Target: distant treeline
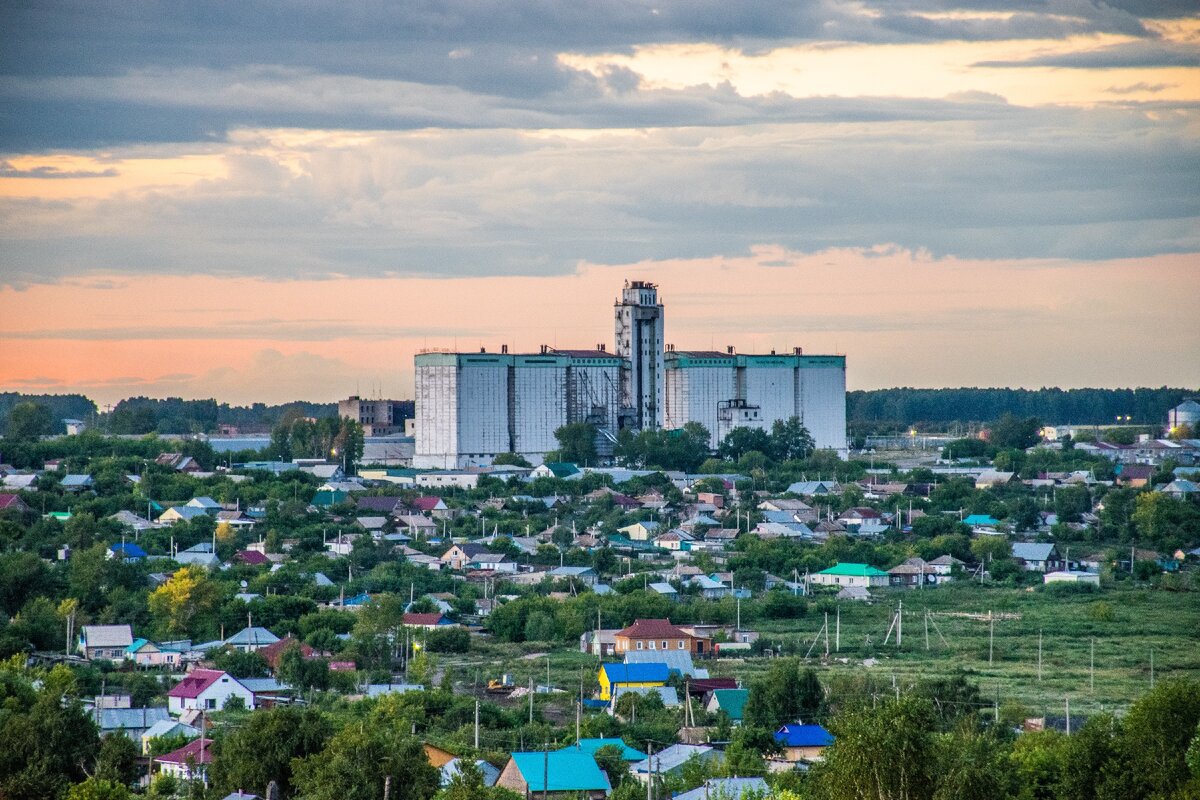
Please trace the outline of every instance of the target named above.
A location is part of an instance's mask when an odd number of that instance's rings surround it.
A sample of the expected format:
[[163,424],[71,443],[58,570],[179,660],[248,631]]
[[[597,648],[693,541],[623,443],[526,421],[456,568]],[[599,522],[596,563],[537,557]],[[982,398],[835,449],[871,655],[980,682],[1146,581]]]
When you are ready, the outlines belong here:
[[337,406],[333,403],[314,403],[299,401],[278,405],[254,404],[250,406],[233,406],[213,400],[184,400],[180,398],[157,399],[142,397],[121,400],[111,412],[101,419],[100,426],[109,433],[117,434],[172,433],[203,433],[216,431],[220,425],[231,425],[242,431],[269,431],[286,416],[319,418],[336,416]]
[[924,389],[904,388],[847,392],[848,419],[852,429],[869,428],[904,427],[925,423],[937,425],[993,421],[1007,413],[1024,418],[1035,417],[1046,424],[1113,424],[1119,417],[1130,424],[1165,424],[1168,410],[1177,405],[1186,397],[1200,393],[1195,390],[1162,387],[1129,389],[1074,389],[1044,388],[1036,390],[991,388]]
[[31,402],[44,406],[49,409],[52,420],[53,433],[65,433],[64,419],[92,420],[97,410],[96,404],[90,399],[80,394],[49,395],[0,392],[0,436],[4,433],[11,409],[16,405],[23,402]]

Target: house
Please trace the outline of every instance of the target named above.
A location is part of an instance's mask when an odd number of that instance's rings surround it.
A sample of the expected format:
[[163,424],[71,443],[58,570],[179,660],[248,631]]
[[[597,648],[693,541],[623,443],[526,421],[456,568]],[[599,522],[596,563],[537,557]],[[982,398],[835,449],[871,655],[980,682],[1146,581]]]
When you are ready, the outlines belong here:
[[117,734],[123,735],[136,742],[140,741],[145,732],[158,723],[169,720],[170,716],[166,707],[128,708],[103,708],[97,706],[90,711],[98,727],[101,736]]
[[[449,760],[439,768],[441,775],[439,784],[445,788],[461,771],[462,760],[456,757]],[[484,786],[490,787],[495,785],[500,775],[500,770],[488,762],[481,759],[477,759],[473,762],[482,775]]]
[[131,627],[127,625],[84,625],[79,638],[78,649],[87,660],[99,660],[120,661],[124,660],[126,650],[133,642]]
[[530,473],[530,478],[550,478],[565,479],[575,475],[579,475],[580,471],[575,464],[564,462],[546,462],[534,468]]
[[645,783],[652,772],[655,777],[679,774],[684,766],[693,756],[704,761],[711,761],[719,758],[719,753],[712,747],[705,745],[674,744],[654,753],[649,757],[630,766],[631,771],[635,778]]
[[1157,470],[1154,466],[1143,464],[1123,464],[1116,467],[1115,481],[1118,486],[1129,488],[1141,488],[1148,484]]
[[190,726],[169,718],[156,722],[142,733],[140,739],[141,751],[143,756],[149,755],[153,739],[165,737],[182,736],[186,738],[192,738],[200,736],[200,729]]
[[961,569],[965,567],[965,562],[950,555],[944,555],[934,559],[927,563],[934,569],[935,577],[935,583],[940,584],[952,580],[952,576],[955,568]]
[[1194,496],[1200,496],[1200,485],[1193,481],[1181,478],[1177,478],[1168,484],[1158,489],[1161,493],[1180,499],[1185,499]]
[[693,536],[682,530],[678,529],[673,529],[658,536],[653,540],[656,545],[661,548],[677,552],[685,552],[691,549],[691,545],[694,540]]
[[854,507],[839,515],[838,520],[850,530],[856,530],[865,524],[870,523],[878,523],[881,519],[881,513],[869,507]]
[[436,518],[446,517],[449,516],[449,509],[447,505],[440,497],[432,496],[420,496],[411,501],[410,507],[419,513],[428,514]]
[[1043,583],[1047,585],[1054,583],[1065,583],[1079,585],[1088,585],[1100,587],[1100,576],[1098,573],[1081,571],[1055,571],[1044,574]]
[[984,514],[972,514],[964,518],[962,522],[970,527],[974,530],[983,529],[995,529],[1002,523],[990,515]]
[[236,678],[220,670],[198,669],[188,674],[168,692],[168,707],[171,713],[177,715],[189,710],[211,711],[224,708],[231,698],[240,698],[248,710],[255,707],[255,694]]
[[318,490],[314,494],[311,504],[313,507],[326,509],[347,502],[350,498],[349,493],[341,490]]
[[627,651],[646,650],[673,650],[686,651],[696,655],[707,653],[708,640],[699,638],[687,633],[666,619],[637,619],[632,625],[615,633],[615,653],[621,654]]
[[841,487],[834,481],[802,481],[791,484],[787,488],[786,493],[793,494],[805,497],[822,496],[841,493]]
[[1053,543],[1041,543],[1020,542],[1012,544],[1012,556],[1025,570],[1045,573],[1060,570],[1066,566]]
[[181,663],[182,654],[178,651],[163,648],[153,642],[143,638],[137,638],[125,649],[124,658],[141,667],[174,667]]
[[139,561],[147,557],[147,553],[136,543],[119,542],[110,546],[107,551],[107,557],[121,560],[134,561]]
[[674,796],[673,800],[737,800],[768,797],[768,785],[762,777],[731,777],[729,778],[708,778],[703,785],[691,790]]
[[812,724],[785,724],[775,732],[774,738],[783,750],[783,759],[791,763],[820,760],[825,748],[834,743],[834,738],[822,725]]
[[457,625],[442,612],[420,613],[407,612],[403,614],[402,624],[409,627],[415,627],[429,630],[441,627]]
[[1009,471],[986,470],[975,478],[975,489],[986,489],[1001,485],[1006,485],[1015,479],[1017,473]]
[[654,582],[647,585],[648,590],[666,598],[675,602],[678,598],[678,592],[670,583],[662,582]]
[[461,569],[467,566],[475,556],[487,553],[487,549],[485,545],[473,543],[465,543],[452,545],[439,559],[452,569]]
[[601,629],[582,633],[580,639],[580,651],[584,653],[590,653],[595,656],[604,657],[615,655],[615,635],[619,632],[614,629]]
[[692,588],[698,588],[702,597],[706,599],[719,599],[730,594],[731,590],[722,583],[709,576],[704,575],[700,575],[687,579],[682,582],[685,587]]
[[212,760],[212,739],[199,738],[174,751],[154,758],[153,763],[158,764],[160,774],[170,775],[181,781],[207,780],[207,769]]
[[865,588],[857,586],[847,586],[836,595],[836,599],[843,600],[866,602],[870,603],[873,599],[869,591]]
[[257,550],[247,549],[236,553],[231,560],[234,562],[249,566],[263,566],[271,563],[270,558],[264,553]]
[[717,689],[712,692],[709,700],[705,707],[708,712],[714,714],[725,713],[733,724],[740,724],[743,719],[744,710],[750,690],[739,688],[737,689]]
[[670,674],[688,677],[707,677],[707,670],[697,669],[689,652],[677,650],[639,651],[624,652],[624,660],[626,664],[643,663],[660,663],[666,665]]
[[585,585],[591,586],[595,584],[598,577],[595,571],[592,567],[582,566],[561,566],[545,572],[545,577],[551,579],[563,579],[582,582]]
[[[220,560],[215,553],[211,542],[202,542],[175,554],[173,560],[182,565],[192,565],[212,568],[220,565]],[[203,515],[203,511],[196,510],[199,514]]]
[[191,499],[185,505],[189,507],[199,508],[209,515],[214,515],[222,509],[222,505],[210,497],[206,496],[199,496]]
[[12,511],[18,513],[25,513],[31,510],[29,506],[15,493],[0,493],[0,511]]
[[174,524],[180,522],[189,522],[195,519],[207,516],[207,512],[202,508],[196,506],[186,505],[168,507],[157,519],[158,524]]
[[[473,570],[513,573],[517,573],[517,566],[516,562],[509,560],[506,554],[486,552],[481,552],[475,554],[468,563],[468,567]],[[545,577],[539,577],[539,581]]]
[[144,518],[133,512],[127,510],[123,510],[111,515],[107,518],[115,521],[122,526],[137,532],[155,528],[158,526],[147,518]]
[[203,471],[201,467],[193,457],[183,455],[179,453],[162,453],[155,460],[155,464],[159,466],[163,466],[179,472],[186,472],[191,473]]
[[91,476],[86,474],[68,474],[60,481],[60,486],[63,491],[72,492],[79,492],[92,490],[94,482]]
[[224,644],[231,647],[240,652],[254,652],[279,641],[278,637],[266,628],[254,626],[245,628],[225,640]]
[[888,573],[869,565],[858,563],[844,563],[840,562],[832,567],[809,576],[809,582],[813,584],[837,586],[848,586],[866,588],[887,586],[890,582],[890,577]]
[[592,755],[581,750],[568,749],[548,752],[514,752],[501,772],[496,785],[510,790],[525,798],[543,797],[564,800],[568,798],[586,798],[590,800],[598,800],[607,797],[612,787],[604,771],[600,769]]
[[302,659],[311,660],[319,657],[318,652],[311,646],[289,635],[272,643],[259,647],[256,651],[267,663],[273,671],[278,670],[279,660],[285,651],[294,645],[299,648]]
[[583,738],[573,744],[560,748],[560,751],[574,750],[588,753],[594,757],[596,752],[602,747],[613,746],[621,749],[623,759],[628,762],[634,762],[642,760],[647,757],[646,753],[629,746],[621,738],[612,738],[600,737],[598,738]]
[[669,671],[666,665],[661,663],[637,663],[631,664],[618,663],[614,664],[604,664],[599,668],[600,700],[612,700],[614,690],[620,687],[655,687],[664,686],[669,678]]
[[326,549],[330,554],[341,557],[349,555],[353,550],[356,541],[360,538],[361,534],[355,534],[347,533],[338,535],[333,539],[326,541],[325,545]]
[[656,537],[661,527],[661,523],[654,521],[641,521],[617,529],[619,533],[623,534],[633,541],[648,541]]
[[923,559],[917,557],[913,557],[888,570],[890,586],[919,587],[925,585],[937,585],[937,575],[935,569]]

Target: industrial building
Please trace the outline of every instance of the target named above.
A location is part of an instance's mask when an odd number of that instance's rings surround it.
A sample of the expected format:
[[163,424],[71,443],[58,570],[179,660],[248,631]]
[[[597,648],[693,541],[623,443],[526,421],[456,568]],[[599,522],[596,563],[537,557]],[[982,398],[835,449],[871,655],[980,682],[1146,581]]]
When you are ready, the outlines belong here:
[[734,428],[748,426],[769,429],[774,421],[797,417],[808,428],[818,447],[846,455],[845,356],[805,355],[799,348],[785,354],[746,355],[734,351],[678,351],[664,343],[664,309],[653,283],[628,281],[614,305],[616,350],[610,354],[602,344],[584,351],[542,347],[540,352],[516,354],[503,345],[499,353],[423,352],[416,356],[416,441],[414,467],[449,469],[489,465],[498,454],[514,452],[537,464],[559,446],[553,432],[567,423],[587,422],[596,428],[599,453],[610,452],[620,429],[675,429],[695,420],[711,431],[713,447]]

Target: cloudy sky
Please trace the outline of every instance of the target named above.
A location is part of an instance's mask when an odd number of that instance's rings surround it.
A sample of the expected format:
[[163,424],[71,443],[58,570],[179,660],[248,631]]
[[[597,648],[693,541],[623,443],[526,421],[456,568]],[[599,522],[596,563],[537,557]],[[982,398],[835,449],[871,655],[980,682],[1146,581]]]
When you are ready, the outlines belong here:
[[0,5],[0,390],[87,392],[103,404],[134,394],[216,397],[233,402],[335,399],[353,392],[412,396],[412,355],[422,347],[585,346],[612,340],[611,303],[625,277],[658,281],[667,305],[668,339],[680,348],[734,345],[743,351],[788,347],[847,354],[850,386],[1200,386],[1200,330],[1195,301],[1200,265],[1200,13],[1192,0],[946,0],[807,1],[427,0],[420,2],[195,2],[10,0]]

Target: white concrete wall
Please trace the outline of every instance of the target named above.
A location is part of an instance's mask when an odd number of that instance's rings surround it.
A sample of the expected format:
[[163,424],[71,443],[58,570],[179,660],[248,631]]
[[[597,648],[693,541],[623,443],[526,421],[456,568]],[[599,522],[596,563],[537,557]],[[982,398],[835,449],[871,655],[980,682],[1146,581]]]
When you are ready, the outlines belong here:
[[567,423],[566,372],[565,359],[557,357],[517,357],[513,375],[514,387],[513,429],[514,433],[513,449],[535,463],[543,461],[546,453],[557,448],[558,444],[553,432]]
[[815,444],[818,448],[835,450],[844,456],[848,455],[846,432],[846,375],[844,366],[807,366],[803,364],[798,371],[800,378],[801,420],[813,437]]

